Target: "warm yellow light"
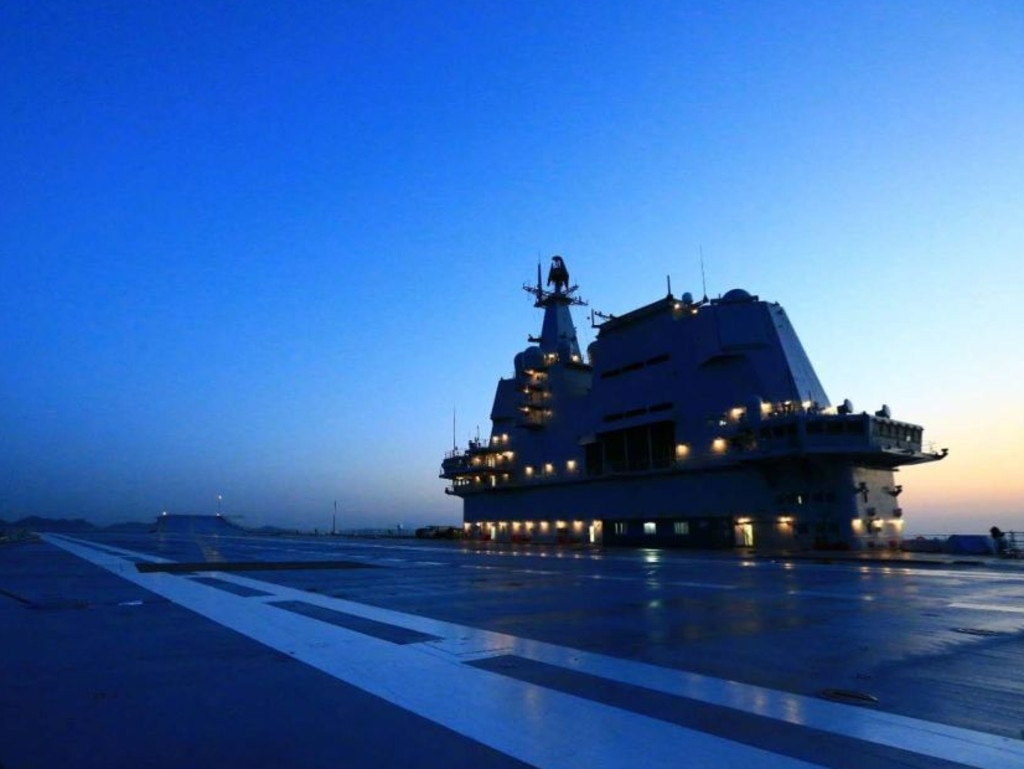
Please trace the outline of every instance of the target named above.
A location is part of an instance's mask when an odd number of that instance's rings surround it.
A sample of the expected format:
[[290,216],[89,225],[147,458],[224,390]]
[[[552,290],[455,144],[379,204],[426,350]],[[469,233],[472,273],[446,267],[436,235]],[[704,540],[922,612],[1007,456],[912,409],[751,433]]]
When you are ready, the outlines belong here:
[[863,533],[863,521],[858,518],[852,520],[852,529],[855,535],[859,535]]
[[675,451],[677,458],[683,458],[687,456],[689,452],[689,447],[685,444],[678,444]]
[[712,447],[715,452],[721,453],[725,451],[727,444],[724,438],[718,437],[720,438],[713,439]]
[[544,472],[547,474],[552,474],[554,470],[553,464],[549,463],[545,463],[544,468]]
[[780,516],[778,520],[779,524],[792,524],[794,519],[790,516]]
[[540,528],[543,530],[547,530],[549,526],[549,525],[547,521],[541,521],[540,524]]
[[732,419],[737,420],[745,413],[745,409],[742,407],[735,407],[729,412]]
[[525,466],[524,471],[525,475],[529,477],[533,475],[534,469],[532,466]]
[[566,462],[567,468],[570,472],[575,471],[577,465],[576,460],[571,459]]
[[739,517],[741,518],[737,518],[736,523],[742,525],[748,524],[751,523],[751,518],[747,517]]
[[578,520],[577,521],[573,521],[573,529],[577,531],[581,531],[583,527],[583,522]]

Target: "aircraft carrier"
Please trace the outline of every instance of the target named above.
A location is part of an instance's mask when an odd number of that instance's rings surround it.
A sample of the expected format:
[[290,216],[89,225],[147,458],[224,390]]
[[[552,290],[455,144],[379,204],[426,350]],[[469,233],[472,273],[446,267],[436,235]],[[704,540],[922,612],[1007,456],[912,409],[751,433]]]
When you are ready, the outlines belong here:
[[462,499],[465,536],[489,541],[613,544],[654,547],[721,548],[760,546],[790,549],[900,549],[905,519],[895,474],[901,466],[938,461],[948,454],[925,443],[922,426],[894,419],[888,406],[857,413],[848,398],[833,407],[783,308],[737,288],[715,299],[668,295],[619,316],[591,315],[599,336],[582,354],[571,310],[582,303],[562,257],[554,256],[545,289],[538,265],[537,284],[524,286],[544,313],[540,337],[529,336],[529,346],[514,356],[514,375],[498,381],[492,408],[490,434],[445,454],[440,475],[451,482],[446,491]]
[[0,765],[7,769],[59,767],[542,767],[744,767],[857,769],[891,767],[1007,769],[1024,766],[1024,573],[1021,562],[980,557],[886,554],[788,558],[734,552],[379,539],[255,536],[216,518],[170,516],[152,533],[43,534],[41,538],[0,545]]

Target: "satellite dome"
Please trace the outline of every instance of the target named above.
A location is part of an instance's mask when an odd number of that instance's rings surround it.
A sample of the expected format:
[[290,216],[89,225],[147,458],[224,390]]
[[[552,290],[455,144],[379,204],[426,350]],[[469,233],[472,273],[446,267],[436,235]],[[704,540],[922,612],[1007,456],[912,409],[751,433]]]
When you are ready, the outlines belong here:
[[543,355],[540,348],[536,346],[530,346],[522,354],[522,365],[525,370],[534,370],[543,368]]
[[744,302],[751,301],[753,297],[745,289],[735,288],[726,293],[722,298],[722,301],[727,303],[734,302]]

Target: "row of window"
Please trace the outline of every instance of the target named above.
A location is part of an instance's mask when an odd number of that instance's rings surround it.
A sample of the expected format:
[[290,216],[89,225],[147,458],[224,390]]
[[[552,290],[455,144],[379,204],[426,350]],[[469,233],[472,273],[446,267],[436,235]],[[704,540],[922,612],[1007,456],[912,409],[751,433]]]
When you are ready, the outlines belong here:
[[654,413],[671,410],[674,404],[670,402],[663,402],[647,407],[643,407],[621,412],[612,413],[604,416],[603,421],[608,423],[644,415],[650,413]]
[[[670,533],[676,536],[687,536],[691,534],[691,521],[663,521],[659,522],[655,521],[615,521],[611,523],[611,529],[614,535],[621,537],[638,534],[642,531],[644,536],[654,536],[660,533],[664,535]],[[811,523],[804,521],[793,523],[795,533],[799,535],[811,533],[812,529],[815,534],[838,533],[839,529],[838,522],[832,521]],[[715,524],[721,524],[723,528],[731,529],[733,524],[730,518],[721,518]],[[703,519],[696,521],[698,528],[708,529],[708,521]],[[671,522],[671,531],[667,526]],[[772,522],[773,526],[779,524]]]
[[639,361],[628,364],[618,368],[603,371],[600,376],[604,379],[615,377],[627,373],[639,370],[645,367],[663,363],[669,360],[670,356],[666,353],[651,357],[643,361]]
[[864,435],[866,422],[862,419],[855,420],[817,420],[809,421],[806,426],[806,430],[808,434],[827,434],[832,435],[841,434]]
[[670,419],[649,424],[601,433],[595,442],[586,445],[586,471],[588,475],[595,476],[611,473],[631,472],[670,467],[674,461],[675,451],[675,424]]
[[[673,534],[680,536],[687,536],[690,532],[689,521],[673,521]],[[629,532],[629,523],[623,521],[613,522],[613,531],[615,535],[622,536],[626,536]],[[648,521],[642,524],[644,535],[653,535],[657,534],[657,522]]]
[[790,493],[780,494],[775,497],[776,503],[780,505],[801,505],[807,502],[835,502],[836,496],[833,491],[823,492],[818,491],[812,494],[806,493]]
[[923,429],[897,423],[881,421],[875,423],[875,430],[877,435],[881,437],[892,438],[903,441],[920,443],[922,439]]

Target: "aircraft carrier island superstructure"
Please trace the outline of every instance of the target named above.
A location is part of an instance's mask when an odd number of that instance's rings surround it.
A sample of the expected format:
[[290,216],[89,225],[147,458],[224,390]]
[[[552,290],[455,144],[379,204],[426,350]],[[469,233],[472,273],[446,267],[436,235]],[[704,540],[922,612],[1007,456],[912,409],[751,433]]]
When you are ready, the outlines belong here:
[[583,304],[561,258],[554,256],[546,285],[525,286],[544,313],[541,335],[514,358],[514,376],[497,382],[490,435],[446,454],[440,476],[451,481],[445,492],[462,498],[465,536],[475,539],[526,542],[583,542],[664,547],[820,549],[899,548],[904,523],[895,474],[900,466],[940,460],[947,452],[924,449],[921,426],[892,419],[887,406],[873,413],[856,413],[849,400],[832,406],[783,308],[737,288],[711,300],[671,294],[619,317],[591,315],[598,335],[583,357],[569,308]]

